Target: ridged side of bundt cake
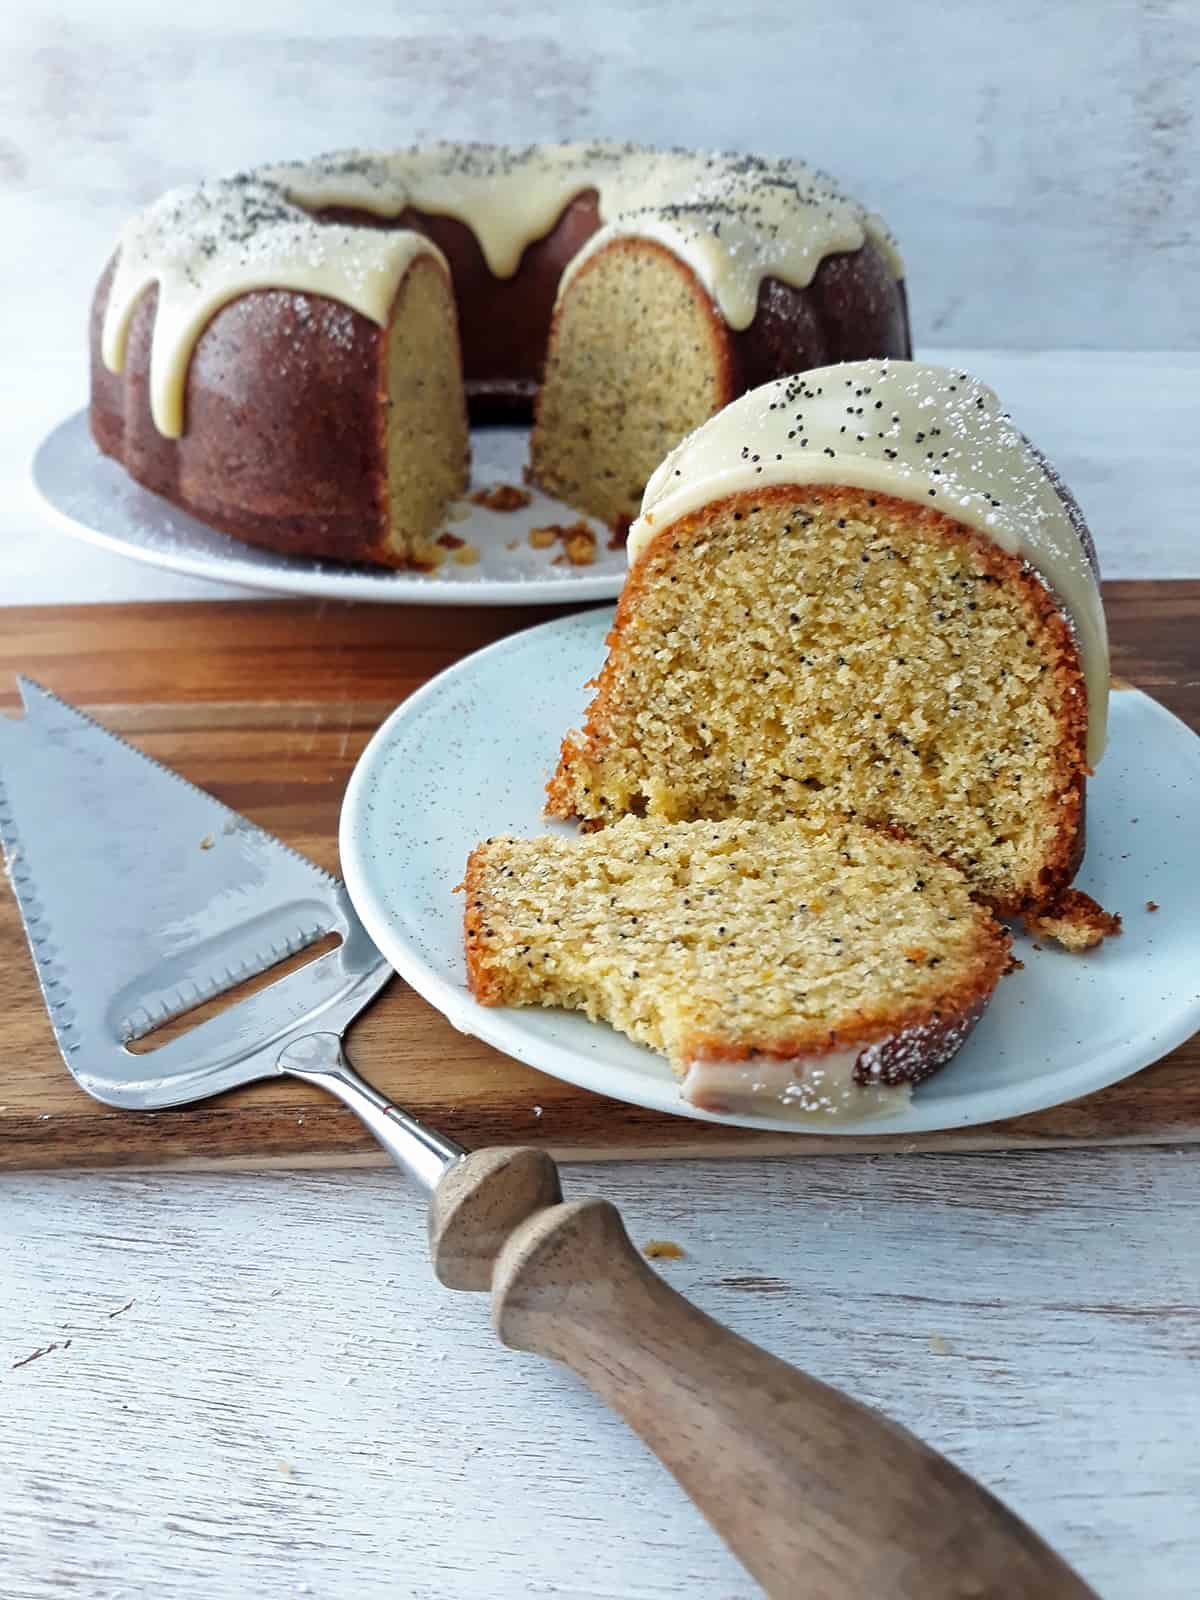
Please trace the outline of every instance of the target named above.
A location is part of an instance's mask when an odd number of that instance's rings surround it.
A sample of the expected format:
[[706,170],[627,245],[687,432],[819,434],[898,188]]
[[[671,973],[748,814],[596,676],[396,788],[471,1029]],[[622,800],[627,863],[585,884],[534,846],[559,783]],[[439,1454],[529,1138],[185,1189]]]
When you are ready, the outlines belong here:
[[868,1115],[904,1102],[909,1088],[947,1061],[965,1038],[1008,964],[1008,938],[985,909],[975,905],[963,876],[908,840],[848,822],[671,822],[627,818],[600,832],[573,838],[491,839],[471,853],[466,874],[465,939],[471,992],[485,1005],[556,1006],[581,1010],[665,1055],[682,1082],[684,1097],[709,1110]]
[[220,307],[200,333],[188,363],[182,399],[184,425],[177,436],[164,435],[151,410],[151,368],[158,289],[144,289],[129,316],[122,372],[112,372],[101,357],[102,328],[113,264],[106,271],[93,306],[91,427],[100,450],[118,459],[135,479],[224,532],[284,554],[398,566],[426,561],[448,504],[468,487],[469,449],[452,291],[445,267],[431,254],[418,254],[404,274],[384,326],[331,299],[291,289],[254,289]]

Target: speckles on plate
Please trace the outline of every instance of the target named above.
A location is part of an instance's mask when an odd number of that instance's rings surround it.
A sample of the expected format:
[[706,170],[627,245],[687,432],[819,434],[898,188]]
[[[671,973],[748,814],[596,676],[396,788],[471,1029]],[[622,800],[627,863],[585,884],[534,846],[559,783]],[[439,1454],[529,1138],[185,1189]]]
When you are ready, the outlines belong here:
[[[370,745],[352,781],[343,817],[342,858],[348,885],[375,941],[405,978],[459,1027],[542,1070],[616,1098],[688,1115],[662,1059],[580,1016],[550,1011],[485,1011],[467,997],[461,948],[461,898],[452,894],[471,846],[489,834],[543,830],[544,781],[564,731],[582,720],[612,614],[606,607],[555,621],[505,639],[452,668],[407,700]],[[1026,963],[1019,982],[1007,980],[955,1063],[916,1091],[911,1106],[888,1124],[897,1134],[997,1119],[1077,1097],[1155,1060],[1200,1025],[1193,933],[1200,920],[1200,862],[1194,818],[1178,821],[1178,795],[1200,793],[1200,739],[1140,692],[1124,691],[1113,696],[1110,748],[1089,791],[1089,851],[1079,885],[1130,919],[1125,936],[1082,958],[1017,937],[1014,952]],[[778,1119],[759,1117],[751,1125],[785,1128]],[[1162,907],[1153,917],[1143,910],[1148,897]]]

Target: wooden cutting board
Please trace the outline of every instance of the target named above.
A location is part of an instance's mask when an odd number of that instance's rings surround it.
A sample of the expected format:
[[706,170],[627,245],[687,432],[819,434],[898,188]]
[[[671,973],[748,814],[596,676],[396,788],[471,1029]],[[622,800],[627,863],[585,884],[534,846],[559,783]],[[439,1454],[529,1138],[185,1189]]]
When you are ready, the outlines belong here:
[[[353,607],[319,602],[255,602],[0,609],[0,711],[19,706],[12,674],[25,671],[334,872],[339,805],[348,773],[378,722],[421,683],[469,651],[557,613],[551,608],[512,609]],[[838,1140],[803,1134],[782,1136],[701,1124],[620,1104],[548,1078],[455,1031],[397,978],[351,1031],[350,1052],[363,1073],[393,1098],[464,1144],[533,1142],[573,1158],[822,1152],[1005,1149],[1063,1145],[1200,1141],[1200,1038],[1123,1084],[1071,1104],[1001,1124],[937,1134]],[[283,1079],[233,1093],[198,1108],[142,1115],[109,1110],[78,1091],[61,1063],[40,999],[14,900],[0,890],[0,1169],[133,1165],[341,1165],[385,1159],[348,1112],[307,1086]],[[1200,729],[1200,582],[1107,585],[1114,669]]]

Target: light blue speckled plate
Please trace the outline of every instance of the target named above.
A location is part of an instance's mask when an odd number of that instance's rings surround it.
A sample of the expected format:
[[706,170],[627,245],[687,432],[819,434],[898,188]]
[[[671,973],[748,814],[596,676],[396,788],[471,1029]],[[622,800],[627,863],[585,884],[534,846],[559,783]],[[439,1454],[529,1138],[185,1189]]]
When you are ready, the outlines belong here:
[[[341,818],[340,847],[345,880],[370,935],[400,974],[458,1028],[549,1074],[611,1097],[665,1112],[765,1129],[814,1131],[813,1124],[778,1115],[712,1117],[683,1103],[665,1061],[610,1029],[565,1011],[480,1008],[466,990],[461,931],[462,901],[453,891],[475,842],[498,833],[533,834],[549,826],[541,816],[543,790],[564,731],[581,723],[613,613],[608,608],[549,622],[500,642],[455,665],[406,701],[378,730],[351,778]],[[1003,980],[988,1012],[952,1065],[917,1089],[908,1108],[882,1121],[821,1123],[819,1131],[906,1134],[1004,1119],[1068,1101],[1122,1079],[1159,1058],[1200,1028],[1200,739],[1157,703],[1136,690],[1113,694],[1109,748],[1088,796],[1089,853],[1077,884],[1124,918],[1125,934],[1082,956],[1016,939],[1023,970]]]

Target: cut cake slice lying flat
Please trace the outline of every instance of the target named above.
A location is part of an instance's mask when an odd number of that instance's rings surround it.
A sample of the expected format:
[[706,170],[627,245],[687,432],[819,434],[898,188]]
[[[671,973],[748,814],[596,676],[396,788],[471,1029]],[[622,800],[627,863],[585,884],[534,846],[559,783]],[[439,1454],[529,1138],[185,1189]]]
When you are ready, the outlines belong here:
[[1009,937],[988,910],[972,901],[964,876],[918,844],[853,822],[669,822],[629,818],[582,837],[493,838],[471,852],[466,874],[465,936],[470,987],[477,1000],[491,1006],[551,1006],[581,1010],[667,1056],[689,1102],[711,1111],[864,1116],[898,1109],[916,1084],[950,1059],[978,1019],[1009,962]]

